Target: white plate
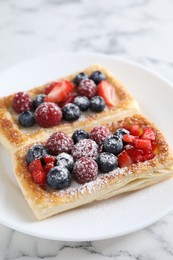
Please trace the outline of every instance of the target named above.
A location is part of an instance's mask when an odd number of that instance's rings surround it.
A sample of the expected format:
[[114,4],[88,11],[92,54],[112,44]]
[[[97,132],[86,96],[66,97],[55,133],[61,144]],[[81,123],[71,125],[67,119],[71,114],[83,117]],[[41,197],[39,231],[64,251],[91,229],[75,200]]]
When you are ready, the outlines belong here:
[[[43,238],[68,241],[82,241],[103,239],[120,236],[137,230],[147,226],[162,217],[173,209],[173,179],[166,181],[154,186],[126,195],[119,196],[70,211],[56,216],[43,221],[36,221],[19,188],[13,176],[10,158],[4,148],[0,147],[0,221],[1,223],[19,231]],[[166,136],[171,146],[173,147],[172,129],[173,125],[173,119],[172,115],[173,107],[173,89],[170,83],[156,74],[134,63],[108,56],[92,54],[72,54],[56,54],[22,64],[6,71],[0,74],[0,95],[6,95],[18,90],[24,90],[57,78],[83,68],[94,63],[99,63],[111,70],[117,77],[121,79],[133,94],[139,103],[143,113],[156,123]]]

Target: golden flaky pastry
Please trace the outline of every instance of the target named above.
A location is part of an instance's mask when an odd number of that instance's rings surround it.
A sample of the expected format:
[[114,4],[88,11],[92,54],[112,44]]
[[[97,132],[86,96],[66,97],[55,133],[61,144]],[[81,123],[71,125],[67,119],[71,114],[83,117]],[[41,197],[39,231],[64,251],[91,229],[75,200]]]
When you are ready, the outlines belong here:
[[147,126],[151,126],[154,131],[156,136],[157,146],[156,156],[152,159],[144,162],[139,162],[123,168],[118,168],[111,172],[104,174],[99,174],[96,180],[85,184],[78,184],[73,180],[71,187],[58,191],[52,190],[46,187],[41,187],[34,182],[26,164],[26,154],[31,145],[29,145],[19,148],[15,153],[13,157],[14,166],[14,170],[17,180],[22,191],[35,216],[39,219],[43,219],[64,211],[84,205],[94,201],[106,199],[115,195],[140,189],[154,184],[164,180],[172,176],[173,172],[173,156],[171,151],[163,136],[157,128],[145,118],[140,115],[134,115],[134,116],[126,118],[116,122],[107,124],[107,126],[110,130],[113,133],[117,128],[130,125],[138,124],[142,130]]
[[[43,140],[47,137],[52,133],[56,131],[62,131],[66,133],[72,133],[76,129],[82,128],[88,130],[89,130],[96,124],[100,125],[104,125],[108,122],[112,122],[127,116],[133,115],[134,113],[138,113],[138,105],[134,99],[128,91],[119,80],[103,67],[99,65],[93,65],[88,68],[82,71],[90,75],[93,71],[99,70],[105,74],[108,80],[114,87],[116,91],[117,97],[116,103],[114,108],[109,107],[104,111],[100,113],[86,113],[78,120],[72,123],[64,122],[62,121],[58,126],[47,129],[48,128],[42,128],[37,125],[36,127],[26,128],[25,129],[20,126],[17,119],[18,115],[14,111],[11,106],[13,98],[15,94],[6,97],[0,98],[0,140],[3,145],[12,153],[19,147],[33,142],[35,140]],[[33,89],[28,91],[29,95],[33,98],[38,94],[44,93],[45,89],[48,84]],[[73,74],[63,78],[73,81],[75,77],[79,72]]]

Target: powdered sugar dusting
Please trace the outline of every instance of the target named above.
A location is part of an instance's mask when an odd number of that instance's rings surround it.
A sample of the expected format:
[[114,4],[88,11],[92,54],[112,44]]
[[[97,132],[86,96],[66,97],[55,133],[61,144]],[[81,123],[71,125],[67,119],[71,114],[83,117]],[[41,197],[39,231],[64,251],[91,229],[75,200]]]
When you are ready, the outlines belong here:
[[88,158],[96,159],[98,156],[98,146],[95,141],[88,139],[84,139],[80,140],[76,145],[75,144],[72,150],[72,156],[76,159],[78,159],[82,157],[90,157]]

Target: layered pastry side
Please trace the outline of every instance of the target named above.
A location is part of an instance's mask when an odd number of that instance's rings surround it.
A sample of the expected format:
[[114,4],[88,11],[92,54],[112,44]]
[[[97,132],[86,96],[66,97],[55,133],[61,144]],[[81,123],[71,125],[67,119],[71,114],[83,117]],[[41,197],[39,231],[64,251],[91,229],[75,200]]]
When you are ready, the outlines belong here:
[[106,199],[115,195],[140,189],[164,180],[172,176],[173,170],[173,158],[172,153],[165,139],[159,130],[154,125],[141,115],[137,114],[106,125],[98,125],[94,127],[89,131],[80,128],[76,130],[71,134],[67,134],[61,131],[57,131],[52,134],[42,142],[34,142],[18,149],[15,153],[13,158],[16,177],[22,191],[33,212],[37,219],[43,219],[64,211],[98,200]]
[[121,82],[103,67],[99,65],[93,65],[86,69],[69,76],[46,84],[40,87],[35,88],[26,92],[22,91],[11,95],[7,97],[0,98],[0,140],[4,145],[8,149],[12,152],[17,148],[27,143],[31,143],[35,140],[43,140],[55,131],[62,131],[68,134],[72,133],[74,130],[82,128],[89,131],[97,124],[104,125],[108,123],[134,114],[138,112],[138,106],[135,100]]

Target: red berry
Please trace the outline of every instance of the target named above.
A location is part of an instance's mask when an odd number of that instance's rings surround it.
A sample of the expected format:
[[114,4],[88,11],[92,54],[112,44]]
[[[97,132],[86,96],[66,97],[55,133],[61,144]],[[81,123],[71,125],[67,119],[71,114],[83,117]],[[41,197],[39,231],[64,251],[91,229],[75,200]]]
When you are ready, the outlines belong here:
[[90,139],[84,139],[80,140],[78,143],[77,142],[74,146],[71,152],[73,157],[74,157],[75,161],[76,160],[82,157],[87,157],[91,158],[95,160],[98,156],[98,146],[95,141],[94,141]]
[[73,173],[77,181],[78,182],[84,184],[82,183],[86,183],[95,180],[97,176],[98,172],[98,166],[96,162],[93,159],[85,157],[81,157],[78,161],[75,162],[73,170]]
[[117,96],[115,90],[115,89],[108,81],[104,80],[103,80],[99,83],[98,88],[98,95],[102,97],[105,101],[108,106],[114,107],[116,105],[117,101]]
[[36,170],[41,170],[42,172],[43,169],[40,159],[36,159],[32,161],[31,162],[28,167],[28,168],[31,173],[35,171]]
[[131,148],[126,150],[131,159],[133,163],[136,163],[142,161],[143,154],[141,150],[135,148]]
[[63,152],[70,153],[70,152],[74,145],[73,139],[72,138],[67,136],[65,133],[61,132],[55,132],[57,133],[53,133],[49,138],[46,144],[46,148],[47,148],[49,153],[53,155],[58,155],[58,154]]
[[62,118],[62,112],[59,106],[53,103],[49,102],[44,102],[36,109],[35,114],[35,118],[38,124],[42,127],[46,128],[58,125],[60,122]]
[[136,137],[132,135],[127,134],[123,135],[123,138],[122,138],[124,142],[131,144],[135,144],[134,143],[136,139]]
[[91,138],[99,145],[103,144],[103,143],[105,140],[107,136],[112,135],[112,134],[109,129],[104,126],[97,126],[95,127],[94,127],[90,133]]
[[40,185],[44,185],[46,182],[46,173],[44,171],[38,170],[34,170],[36,171],[33,171],[32,175],[33,179],[35,182],[36,183]]
[[97,91],[97,87],[95,83],[90,79],[84,79],[82,80],[81,80],[78,87],[78,91],[81,96],[85,96],[89,98],[90,99],[96,95]]
[[53,89],[57,84],[57,82],[51,82],[50,85],[49,83],[45,89],[45,94],[48,95]]
[[143,149],[141,150],[145,149],[152,150],[151,141],[150,140],[139,138],[141,139],[136,139],[134,143],[134,146],[139,149]]
[[132,126],[130,131],[131,135],[135,136],[139,136],[140,130],[140,129],[139,125],[134,125]]
[[62,100],[59,104],[60,107],[62,107],[69,103],[73,103],[74,100],[77,95],[78,94],[74,92],[72,93],[69,95],[68,95],[66,99],[65,98],[63,102]]
[[43,158],[45,163],[47,164],[50,163],[55,163],[56,158],[53,156],[49,155],[45,155]]
[[148,139],[154,141],[155,139],[155,134],[151,127],[147,127],[146,129],[145,127],[143,134],[142,133],[141,138],[146,139]]
[[156,155],[151,153],[143,155],[142,160],[140,161],[144,162],[144,161],[153,159]]
[[126,152],[125,150],[121,152],[118,156],[118,163],[120,167],[120,168],[129,166],[133,163],[130,157],[127,152],[127,150]]
[[46,164],[43,168],[44,168],[44,172],[47,174],[53,167],[54,169],[54,163],[50,163]]
[[55,103],[63,101],[73,90],[73,85],[70,81],[66,80],[60,80],[62,81],[58,81],[57,83],[45,98],[44,101],[47,102],[57,102]]
[[33,109],[32,108],[32,103],[31,99],[27,93],[22,92],[18,92],[14,97],[14,98],[12,102],[12,106],[15,111],[15,112],[19,113]]

